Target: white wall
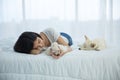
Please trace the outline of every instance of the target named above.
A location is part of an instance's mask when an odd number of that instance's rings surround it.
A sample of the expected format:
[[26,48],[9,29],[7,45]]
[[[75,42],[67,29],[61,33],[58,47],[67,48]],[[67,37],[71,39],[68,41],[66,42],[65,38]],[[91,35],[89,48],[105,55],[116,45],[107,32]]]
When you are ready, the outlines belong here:
[[84,40],[84,35],[87,35],[90,39],[99,38],[105,38],[107,42],[107,43],[112,44],[110,43],[115,44],[116,44],[120,43],[120,38],[119,34],[120,30],[120,25],[119,21],[114,22],[112,29],[112,30],[108,27],[110,26],[104,26],[100,23],[96,22],[71,22],[55,20],[26,20],[28,21],[24,21],[17,23],[13,22],[5,23],[1,23],[0,26],[0,39],[12,37],[18,38],[18,37],[22,32],[27,31],[33,31],[38,33],[45,29],[45,28],[50,27],[55,28],[57,31],[62,32],[62,31],[67,33],[71,35],[74,41],[76,41],[83,42]]

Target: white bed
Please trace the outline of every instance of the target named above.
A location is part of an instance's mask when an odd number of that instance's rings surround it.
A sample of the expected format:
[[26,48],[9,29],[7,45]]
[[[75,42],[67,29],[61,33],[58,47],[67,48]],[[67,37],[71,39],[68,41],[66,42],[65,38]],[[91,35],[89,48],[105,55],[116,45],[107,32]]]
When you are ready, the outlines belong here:
[[74,48],[74,50],[71,52],[65,55],[59,59],[57,60],[43,53],[38,55],[34,55],[18,53],[13,51],[13,48],[14,40],[10,39],[5,39],[7,40],[1,40],[0,43],[0,80],[120,80],[120,48],[116,47],[109,47],[106,49],[102,51],[81,51],[76,48],[76,50],[75,47],[77,46],[73,46]]

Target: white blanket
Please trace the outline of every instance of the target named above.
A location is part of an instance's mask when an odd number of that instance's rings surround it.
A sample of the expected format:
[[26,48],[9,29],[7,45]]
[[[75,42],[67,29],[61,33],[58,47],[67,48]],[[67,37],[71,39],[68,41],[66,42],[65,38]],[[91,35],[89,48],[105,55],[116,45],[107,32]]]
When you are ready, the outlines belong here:
[[59,59],[54,59],[43,52],[43,53],[38,55],[34,55],[19,53],[13,51],[13,47],[14,41],[8,40],[4,41],[1,41],[0,44],[1,49],[0,54],[0,80],[120,80],[120,48],[116,47],[108,47],[107,49],[100,51],[81,51],[76,48],[73,51],[66,54],[62,57]]

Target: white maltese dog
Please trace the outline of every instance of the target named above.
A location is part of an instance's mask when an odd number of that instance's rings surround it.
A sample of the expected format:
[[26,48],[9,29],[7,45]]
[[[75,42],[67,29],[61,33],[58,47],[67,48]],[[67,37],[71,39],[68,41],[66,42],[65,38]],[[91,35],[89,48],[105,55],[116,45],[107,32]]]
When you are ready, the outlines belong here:
[[66,51],[67,51],[68,47],[63,45],[61,45],[56,42],[54,42],[54,44],[53,42],[49,48],[48,46],[48,50],[47,48],[46,52],[48,55],[55,54],[53,55],[58,56],[62,53]]
[[83,45],[79,46],[80,47],[79,50],[95,50],[99,51],[105,49],[106,47],[105,40],[103,39],[98,39],[90,40],[85,34],[84,38],[85,36],[85,43],[84,41]]

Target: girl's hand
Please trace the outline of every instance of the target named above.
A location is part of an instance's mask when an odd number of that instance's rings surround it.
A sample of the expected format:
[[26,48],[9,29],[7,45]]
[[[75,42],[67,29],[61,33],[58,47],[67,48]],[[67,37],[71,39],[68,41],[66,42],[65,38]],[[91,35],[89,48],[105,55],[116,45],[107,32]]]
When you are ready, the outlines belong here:
[[32,54],[35,54],[36,55],[40,53],[40,50],[34,49],[33,50],[32,49],[30,53]]
[[58,55],[54,55],[51,51],[51,54],[50,54],[53,58],[58,59],[64,55],[65,54],[73,50],[72,49],[71,47],[68,47],[68,50],[64,52],[60,51],[62,52]]

